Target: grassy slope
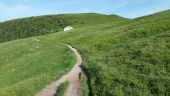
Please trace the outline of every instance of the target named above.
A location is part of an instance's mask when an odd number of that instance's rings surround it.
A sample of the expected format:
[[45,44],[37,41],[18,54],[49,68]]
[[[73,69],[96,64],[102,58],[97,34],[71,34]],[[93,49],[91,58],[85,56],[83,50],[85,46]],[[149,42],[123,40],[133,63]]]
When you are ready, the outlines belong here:
[[170,11],[166,11],[159,13],[153,15],[134,19],[129,21],[104,24],[93,26],[86,28],[79,29],[69,33],[65,33],[61,32],[59,33],[46,36],[44,39],[50,42],[58,41],[67,43],[77,47],[83,56],[84,64],[85,69],[90,77],[91,81],[91,85],[94,96],[111,96],[115,95],[118,96],[123,95],[127,96],[127,95],[131,96],[142,95],[140,96],[162,95],[166,96],[170,95],[169,91],[170,89],[169,85],[170,77],[169,73],[170,65],[169,67],[170,61],[170,28]]
[[134,96],[139,95],[144,96],[159,95],[163,95],[167,96],[170,95],[169,91],[170,89],[169,85],[170,77],[169,73],[170,55],[170,22],[170,11],[166,11],[160,13],[149,16],[144,17],[126,21],[114,22],[104,24],[100,24],[96,26],[93,26],[77,29],[69,33],[61,32],[45,36],[39,37],[40,41],[45,41],[49,43],[64,42],[72,45],[78,48],[83,57],[84,65],[85,69],[90,77],[90,84],[92,91],[95,96],[112,96],[114,95],[119,96],[123,95],[128,96]]
[[26,18],[13,20],[4,22],[0,22],[0,42],[3,42],[18,39],[34,36],[36,36],[48,34],[57,32],[63,30],[64,27],[68,25],[70,25],[74,27],[74,28],[78,28],[88,26],[105,23],[111,21],[124,20],[123,18],[118,16],[112,15],[107,15],[91,13],[85,13],[83,14],[70,14],[52,15],[42,16]]
[[0,92],[0,96],[32,96],[36,93],[46,85],[52,81],[55,80],[70,70],[73,65],[75,61],[74,55],[70,49],[66,47],[61,45],[57,45],[56,43],[52,43],[41,40],[39,41],[38,42],[36,38],[29,38],[27,39],[14,41],[0,44]]
[[[5,43],[1,43],[0,46],[0,59],[0,91],[0,95],[11,96],[11,95],[15,96],[19,96],[32,95],[36,93],[52,80],[54,80],[60,76],[68,71],[71,67],[74,61],[71,52],[66,48],[62,46],[56,45],[56,42],[47,42],[42,37],[39,42],[35,39],[37,38],[31,38],[20,40]],[[2,41],[6,41],[16,39],[23,38],[25,38],[21,36],[36,36],[37,34],[28,35],[24,33],[23,29],[24,30],[30,31],[28,26],[30,26],[33,22],[33,26],[30,28],[36,28],[36,30],[40,31],[38,27],[43,27],[38,23],[43,23],[47,21],[48,21],[49,24],[54,24],[55,20],[53,19],[59,18],[56,16],[46,16],[42,17],[38,17],[22,19],[14,20],[5,22],[1,24],[0,25],[0,30],[6,31],[7,35],[1,34],[0,36],[4,38],[0,38]],[[71,22],[76,22],[74,23],[73,23],[73,27],[77,28],[86,27],[92,25],[101,23],[105,23],[112,20],[116,22],[118,20],[123,20],[121,19],[123,18],[112,15],[113,16],[108,16],[100,14],[68,14],[63,18],[69,18]],[[3,26],[8,29],[3,30],[2,26]],[[49,39],[53,38],[55,41],[56,36]],[[10,32],[14,33],[9,36]],[[53,27],[51,30],[55,30]],[[49,20],[51,17],[52,21]],[[47,27],[46,31],[49,30]],[[67,58],[67,60],[64,59]],[[21,33],[22,35],[19,34]],[[20,36],[22,37],[17,37]]]

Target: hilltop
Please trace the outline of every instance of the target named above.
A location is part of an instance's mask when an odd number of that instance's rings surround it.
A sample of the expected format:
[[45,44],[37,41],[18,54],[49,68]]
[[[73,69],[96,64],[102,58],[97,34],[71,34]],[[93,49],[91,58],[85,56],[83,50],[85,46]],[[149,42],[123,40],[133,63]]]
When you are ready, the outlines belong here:
[[13,40],[20,39],[28,37],[44,35],[52,33],[55,33],[63,30],[64,27],[70,25],[76,28],[80,28],[94,25],[99,24],[106,23],[112,21],[117,22],[115,21],[123,20],[124,18],[114,15],[108,15],[93,13],[84,13],[80,14],[69,14],[51,15],[41,16],[31,17],[19,19],[12,20],[0,23],[0,42],[3,42]]

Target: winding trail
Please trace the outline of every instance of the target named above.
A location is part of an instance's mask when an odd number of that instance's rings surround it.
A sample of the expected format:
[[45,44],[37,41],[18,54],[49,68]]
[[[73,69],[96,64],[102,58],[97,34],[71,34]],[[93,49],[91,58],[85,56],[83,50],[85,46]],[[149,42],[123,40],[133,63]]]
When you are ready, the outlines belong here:
[[77,51],[76,49],[69,45],[63,44],[64,45],[68,47],[73,51],[76,56],[77,61],[73,68],[65,75],[64,75],[60,78],[57,80],[53,82],[49,85],[48,85],[41,91],[37,94],[34,96],[55,96],[53,95],[57,93],[55,92],[59,89],[58,88],[60,85],[61,84],[67,81],[69,82],[69,84],[68,88],[65,93],[64,96],[80,96],[81,82],[79,78],[79,75],[81,71],[80,65],[82,64],[82,59],[80,55]]

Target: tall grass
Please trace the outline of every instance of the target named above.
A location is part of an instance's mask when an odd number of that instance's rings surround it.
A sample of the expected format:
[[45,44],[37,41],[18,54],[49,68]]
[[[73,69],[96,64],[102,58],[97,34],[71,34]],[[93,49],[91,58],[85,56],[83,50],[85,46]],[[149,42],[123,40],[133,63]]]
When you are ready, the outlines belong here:
[[58,89],[55,95],[53,96],[64,96],[65,91],[66,92],[68,85],[69,87],[69,82],[65,82],[61,84]]

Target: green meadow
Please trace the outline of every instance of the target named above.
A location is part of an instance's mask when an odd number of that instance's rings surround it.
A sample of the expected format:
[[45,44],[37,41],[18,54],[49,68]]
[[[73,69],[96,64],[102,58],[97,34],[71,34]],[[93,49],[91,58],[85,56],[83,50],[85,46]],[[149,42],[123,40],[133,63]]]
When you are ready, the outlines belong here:
[[[95,96],[169,96],[170,94],[170,33],[170,11],[168,10],[162,12],[138,18],[132,19],[126,19],[118,16],[114,17],[106,22],[94,24],[90,23],[83,27],[78,27],[74,30],[67,32],[60,31],[52,34],[20,40],[3,43],[0,44],[1,67],[0,74],[0,93],[11,94],[18,96],[26,96],[22,94],[28,94],[32,95],[42,88],[51,81],[55,79],[70,70],[75,61],[74,55],[72,53],[69,49],[56,43],[59,42],[69,44],[78,49],[83,58],[83,70],[86,74],[82,81],[82,96],[88,96],[89,94]],[[94,18],[92,22],[98,22]],[[39,42],[35,41],[35,38],[39,39]],[[36,49],[32,51],[29,49]],[[37,46],[39,46],[37,50]]]
[[48,84],[53,81],[57,79],[68,72],[73,66],[75,62],[75,57],[71,50],[65,46],[59,45],[56,43],[51,43],[35,38],[28,38],[30,39],[19,40],[0,44],[0,50],[1,48],[0,55],[0,96],[32,96],[34,95]]

